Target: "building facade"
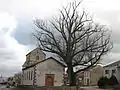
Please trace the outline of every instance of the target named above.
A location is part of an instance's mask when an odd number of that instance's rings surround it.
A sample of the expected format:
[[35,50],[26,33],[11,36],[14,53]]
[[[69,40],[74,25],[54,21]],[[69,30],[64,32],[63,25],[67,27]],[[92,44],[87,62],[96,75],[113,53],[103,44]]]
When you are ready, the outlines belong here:
[[7,77],[3,77],[1,74],[0,79],[0,84],[2,84],[6,83],[8,78]]
[[104,70],[103,67],[100,65],[98,65],[90,69],[83,71],[82,71],[78,73],[77,74],[77,80],[79,80],[81,85],[86,86],[93,85],[91,86],[96,86],[98,81],[100,78],[101,76],[102,78]]
[[26,60],[23,66],[22,72],[23,70],[22,84],[25,85],[41,86],[61,86],[63,83],[63,79],[64,67],[65,65],[61,62],[57,60],[52,57],[46,58],[45,60],[45,55],[41,50],[40,52],[39,48],[34,49],[33,51],[26,55]]
[[120,61],[116,61],[116,62],[109,64],[105,66],[104,67],[104,76],[107,76],[105,77],[110,78],[113,74],[117,79],[120,84]]
[[95,86],[97,86],[98,80],[102,77],[104,72],[104,68],[100,65],[97,65],[97,66],[90,70],[90,85]]
[[84,71],[82,71],[78,73],[77,72],[77,77],[76,77],[78,82],[79,82],[80,85],[85,86],[89,86],[90,84],[90,71],[88,70]]

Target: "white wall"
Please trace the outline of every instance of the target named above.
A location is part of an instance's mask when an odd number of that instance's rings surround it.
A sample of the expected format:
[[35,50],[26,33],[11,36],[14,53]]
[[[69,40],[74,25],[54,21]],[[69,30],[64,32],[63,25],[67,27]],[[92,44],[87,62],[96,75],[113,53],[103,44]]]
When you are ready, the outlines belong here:
[[53,60],[49,59],[51,60],[47,60],[47,69],[46,73],[49,74],[55,74],[54,85],[57,86],[61,86],[63,83],[63,79],[64,67],[59,64]]
[[64,67],[63,67],[55,61],[50,59],[46,61],[38,64],[37,67],[37,85],[40,86],[45,86],[45,75],[48,74],[54,74],[55,75],[54,80],[54,86],[61,86],[63,83],[63,77]]
[[95,85],[93,86],[97,85],[98,80],[103,76],[104,68],[102,66],[98,65],[97,66],[90,70],[90,85]]
[[36,82],[37,86],[45,86],[45,77],[46,67],[46,63],[44,62],[42,63],[40,63],[36,65],[36,70],[37,68],[36,75],[36,79],[37,81]]
[[2,83],[6,82],[8,78],[6,77],[0,77],[0,83]]

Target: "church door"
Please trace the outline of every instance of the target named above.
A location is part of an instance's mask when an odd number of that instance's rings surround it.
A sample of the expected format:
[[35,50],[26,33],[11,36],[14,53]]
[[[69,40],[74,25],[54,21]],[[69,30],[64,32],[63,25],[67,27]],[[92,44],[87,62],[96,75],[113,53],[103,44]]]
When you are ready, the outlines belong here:
[[46,74],[45,79],[45,86],[50,87],[54,86],[54,74]]

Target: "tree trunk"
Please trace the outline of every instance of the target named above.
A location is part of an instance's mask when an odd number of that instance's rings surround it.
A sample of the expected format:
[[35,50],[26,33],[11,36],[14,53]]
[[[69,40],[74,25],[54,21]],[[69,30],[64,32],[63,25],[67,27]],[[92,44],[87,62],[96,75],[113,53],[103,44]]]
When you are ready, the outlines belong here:
[[68,78],[70,86],[75,86],[76,84],[76,80],[75,73],[74,73],[72,65],[68,65]]

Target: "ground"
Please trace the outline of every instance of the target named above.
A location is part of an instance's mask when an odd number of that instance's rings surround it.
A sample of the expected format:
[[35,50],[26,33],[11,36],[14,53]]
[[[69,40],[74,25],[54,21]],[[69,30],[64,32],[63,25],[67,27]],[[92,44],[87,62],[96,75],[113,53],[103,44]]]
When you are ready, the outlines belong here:
[[113,90],[111,89],[100,89],[96,86],[90,86],[86,87],[82,87],[81,86],[82,90]]
[[5,85],[0,85],[0,90],[3,90],[7,87]]
[[[90,86],[88,87],[81,87],[81,90],[113,90],[111,89],[100,89],[96,86]],[[0,90],[13,90],[5,87],[7,86],[4,85],[0,85]],[[29,88],[23,88],[25,89],[22,88],[21,90],[29,90]],[[14,89],[15,90],[19,90],[21,89],[16,89],[18,88]],[[37,89],[30,89],[33,90],[39,90]],[[41,89],[44,90],[46,89]],[[120,90],[120,89],[116,89],[119,90]],[[58,88],[58,90],[59,90],[59,89]]]

